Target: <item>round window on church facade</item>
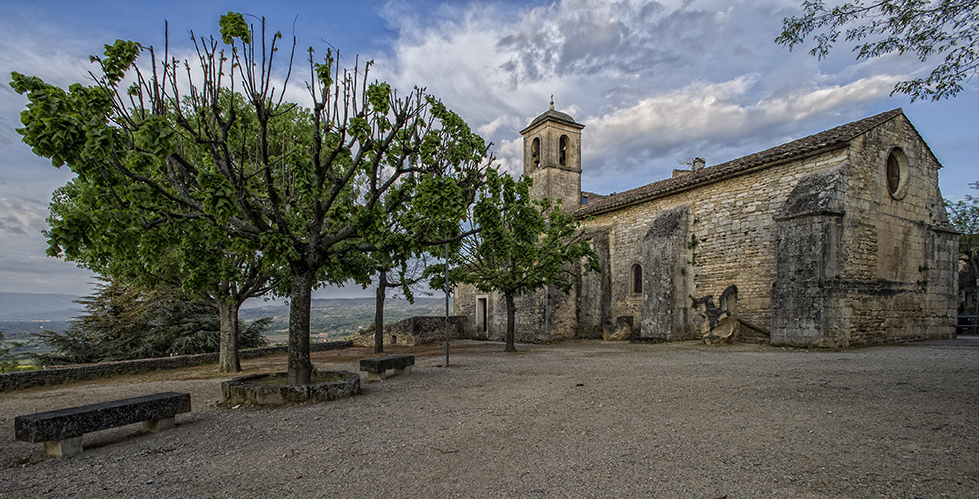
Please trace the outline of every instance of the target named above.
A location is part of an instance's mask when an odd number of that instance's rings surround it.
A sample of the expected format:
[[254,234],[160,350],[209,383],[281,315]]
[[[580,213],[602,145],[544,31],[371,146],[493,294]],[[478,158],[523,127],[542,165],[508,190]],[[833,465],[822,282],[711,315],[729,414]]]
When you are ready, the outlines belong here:
[[906,156],[900,148],[895,148],[889,153],[886,164],[886,177],[885,181],[888,192],[895,199],[899,199],[903,198],[907,191],[908,177],[908,161]]

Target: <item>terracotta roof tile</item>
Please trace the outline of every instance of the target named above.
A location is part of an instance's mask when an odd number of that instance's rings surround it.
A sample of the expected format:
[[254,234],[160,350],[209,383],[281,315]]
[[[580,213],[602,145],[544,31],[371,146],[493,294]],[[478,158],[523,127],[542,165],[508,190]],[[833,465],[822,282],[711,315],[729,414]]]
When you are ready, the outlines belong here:
[[582,217],[612,210],[680,190],[766,165],[813,153],[823,149],[838,147],[852,140],[858,136],[902,114],[903,110],[898,108],[893,110],[846,124],[750,155],[683,175],[667,179],[595,200],[575,211],[575,216]]

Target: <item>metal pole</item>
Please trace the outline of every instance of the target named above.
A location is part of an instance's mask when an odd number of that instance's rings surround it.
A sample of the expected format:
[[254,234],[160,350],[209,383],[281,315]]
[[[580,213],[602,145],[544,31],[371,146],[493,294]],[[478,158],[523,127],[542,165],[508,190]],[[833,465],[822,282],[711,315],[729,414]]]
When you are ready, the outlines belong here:
[[445,245],[445,334],[446,356],[446,367],[449,367],[449,279],[448,275],[449,267],[449,245],[447,242]]

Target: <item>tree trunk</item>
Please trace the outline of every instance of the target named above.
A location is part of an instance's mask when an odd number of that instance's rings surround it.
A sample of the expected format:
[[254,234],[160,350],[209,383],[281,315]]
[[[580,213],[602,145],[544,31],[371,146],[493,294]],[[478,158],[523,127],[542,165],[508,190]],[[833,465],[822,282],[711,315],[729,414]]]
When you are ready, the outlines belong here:
[[305,268],[299,269],[294,268],[292,272],[292,280],[290,294],[289,340],[288,348],[287,383],[293,385],[309,385],[311,380],[312,366],[310,358],[310,312],[312,288],[315,272]]
[[230,303],[220,299],[217,302],[220,320],[219,363],[219,371],[223,373],[235,373],[241,371],[239,355],[239,333],[238,312],[240,307],[240,303]]
[[386,269],[382,269],[379,273],[378,282],[378,287],[376,291],[375,313],[374,348],[374,353],[383,353],[383,344],[384,304],[386,296],[387,279],[386,276]]
[[514,297],[512,292],[504,293],[507,310],[507,320],[506,341],[505,352],[516,352],[515,343],[515,316]]

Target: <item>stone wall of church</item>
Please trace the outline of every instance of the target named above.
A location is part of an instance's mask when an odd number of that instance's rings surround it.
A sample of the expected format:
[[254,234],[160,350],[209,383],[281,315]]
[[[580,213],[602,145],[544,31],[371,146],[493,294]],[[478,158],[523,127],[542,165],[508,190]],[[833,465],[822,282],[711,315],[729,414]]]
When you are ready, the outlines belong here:
[[[581,188],[580,175],[581,171],[580,156],[580,129],[559,121],[549,120],[527,134],[524,141],[524,175],[533,178],[533,184],[530,189],[531,196],[536,199],[548,198],[555,202],[561,200],[561,210],[565,213],[569,213],[579,208]],[[539,140],[539,164],[533,164],[534,155],[532,151],[534,138]],[[565,162],[561,164],[560,142],[563,136],[566,140]]]
[[531,197],[535,199],[546,198],[552,200],[552,205],[558,205],[557,200],[560,200],[560,210],[565,213],[570,213],[580,207],[580,172],[554,167],[536,170],[532,173],[533,183],[530,189]]
[[[611,267],[609,237],[609,231],[590,231],[588,238],[592,248],[598,256],[600,272],[587,272],[582,275],[575,290],[575,299],[577,306],[577,331],[573,331],[577,337],[594,339],[612,335],[616,332],[614,318],[611,317]],[[628,324],[630,335],[633,324]],[[578,296],[587,297],[584,299],[577,299]]]
[[477,327],[476,313],[477,307],[476,295],[477,291],[473,285],[465,284],[459,284],[454,287],[452,291],[452,301],[453,315],[460,316],[465,318],[465,330],[474,338],[487,339]]
[[771,341],[777,344],[810,346],[836,342],[838,336],[848,334],[848,314],[840,309],[839,292],[842,288],[841,274],[842,256],[844,249],[844,183],[842,167],[825,172],[809,175],[799,181],[774,217],[776,234],[775,248],[776,260],[776,278],[772,286],[771,298],[772,302]]
[[[613,321],[621,317],[632,317],[633,324],[651,323],[643,317],[643,296],[631,293],[630,276],[632,266],[643,262],[643,241],[655,219],[663,212],[686,206],[689,212],[684,242],[678,249],[678,280],[687,288],[687,295],[678,297],[691,308],[685,311],[689,321],[697,322],[693,301],[711,295],[716,300],[728,286],[736,285],[739,292],[739,313],[742,318],[767,328],[771,320],[771,292],[776,273],[774,216],[799,180],[814,173],[837,169],[848,159],[844,148],[817,156],[797,160],[736,176],[596,216],[584,223],[590,230],[608,230],[609,236],[611,291],[610,317]],[[634,327],[633,335],[657,339],[692,337],[692,331],[669,334]],[[651,282],[642,289],[644,294],[654,292],[657,283]],[[586,302],[598,298],[583,295],[582,300]]]
[[[840,299],[847,314],[847,335],[839,334],[836,346],[954,337],[958,237],[946,229],[947,217],[938,187],[938,163],[918,134],[904,117],[899,117],[865,134],[851,144],[851,159],[845,173],[846,187],[843,269],[840,276]],[[906,158],[904,180],[896,195],[891,195],[887,186],[887,160],[895,145]]]
[[[514,298],[515,312],[515,341],[519,343],[544,343],[556,340],[573,338],[577,327],[577,303],[575,289],[566,294],[555,288],[528,293],[520,293]],[[453,314],[464,318],[464,338],[480,340],[505,341],[507,322],[507,310],[504,296],[496,292],[481,292],[471,285],[457,285],[453,292]],[[482,327],[481,310],[482,306],[486,307],[486,326]]]
[[[694,253],[690,205],[684,205],[660,212],[652,222],[641,243],[642,287],[643,305],[639,336],[645,339],[661,341],[671,341],[693,339],[696,335],[697,322],[693,317],[698,311],[693,306],[695,276],[689,270],[693,263]],[[629,271],[629,279],[631,286],[635,278],[633,269]]]
[[[772,343],[809,347],[841,347],[954,336],[958,238],[946,229],[947,219],[938,187],[938,162],[907,120],[902,115],[836,149],[747,172],[594,216],[584,222],[603,271],[584,275],[568,295],[553,289],[517,297],[517,342],[541,342],[567,338],[624,337],[666,341],[700,337],[707,319],[702,308],[709,295],[716,301],[727,287],[736,285],[738,317],[770,331]],[[503,340],[507,314],[501,297],[462,285],[456,289],[455,314],[473,318],[474,337]],[[897,145],[903,158],[902,183],[893,195],[888,187],[888,157]],[[483,334],[476,325],[478,296],[486,297],[489,325]],[[642,293],[634,293],[633,267],[643,266]]]

